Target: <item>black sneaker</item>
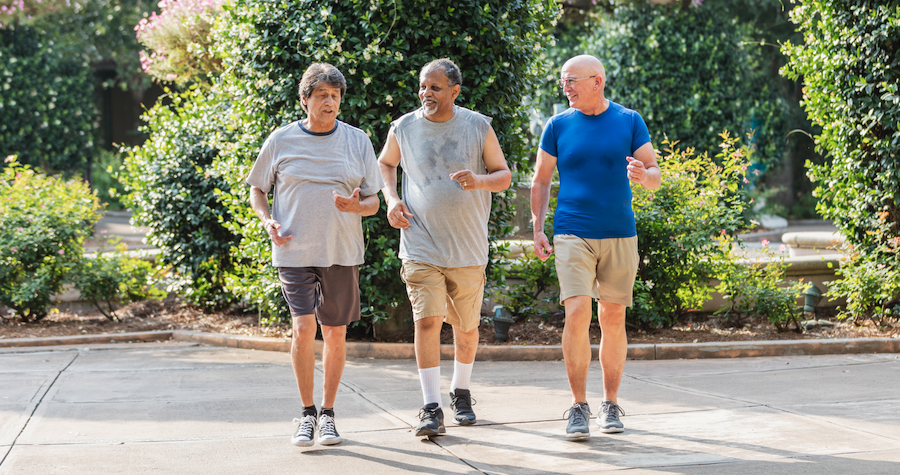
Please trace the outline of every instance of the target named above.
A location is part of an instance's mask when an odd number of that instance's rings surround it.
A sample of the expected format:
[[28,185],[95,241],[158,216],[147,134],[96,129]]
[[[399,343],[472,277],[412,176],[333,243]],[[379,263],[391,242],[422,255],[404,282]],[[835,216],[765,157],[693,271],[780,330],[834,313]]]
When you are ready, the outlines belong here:
[[460,425],[471,425],[476,423],[476,416],[471,407],[477,402],[471,396],[470,391],[465,389],[456,389],[455,392],[450,392],[451,403],[450,406],[454,412],[453,423]]
[[620,413],[623,417],[625,414],[619,405],[611,401],[607,400],[602,403],[601,406],[600,413],[597,418],[597,423],[603,433],[619,433],[624,431],[624,425],[619,418]]
[[578,439],[590,437],[589,420],[591,413],[588,403],[576,403],[565,412],[563,417],[568,419],[568,424],[566,430],[566,434],[567,438]]
[[315,440],[316,426],[317,424],[315,415],[308,415],[298,419],[294,417],[293,422],[299,425],[291,439],[291,443],[296,446],[306,447],[314,445]]
[[342,439],[339,435],[336,429],[333,416],[324,413],[319,416],[318,423],[318,440],[320,445],[332,445],[340,443]]
[[444,420],[443,412],[437,403],[431,403],[424,406],[419,413],[420,422],[416,428],[416,436],[424,436],[429,437],[446,433],[443,418]]

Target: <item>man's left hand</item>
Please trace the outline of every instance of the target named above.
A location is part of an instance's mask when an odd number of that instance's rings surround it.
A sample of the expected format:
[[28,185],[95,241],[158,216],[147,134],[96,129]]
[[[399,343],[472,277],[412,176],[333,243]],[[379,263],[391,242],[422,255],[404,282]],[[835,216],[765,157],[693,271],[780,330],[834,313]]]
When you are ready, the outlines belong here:
[[459,183],[464,190],[469,191],[480,189],[481,179],[476,174],[469,170],[462,170],[450,175],[450,179]]
[[335,206],[339,211],[359,214],[362,210],[360,203],[360,199],[359,195],[361,190],[360,188],[356,188],[349,197],[344,197],[337,191],[333,189],[333,197]]
[[627,176],[630,181],[640,184],[643,184],[647,177],[647,171],[643,163],[643,162],[627,155],[626,160],[628,161],[627,170]]

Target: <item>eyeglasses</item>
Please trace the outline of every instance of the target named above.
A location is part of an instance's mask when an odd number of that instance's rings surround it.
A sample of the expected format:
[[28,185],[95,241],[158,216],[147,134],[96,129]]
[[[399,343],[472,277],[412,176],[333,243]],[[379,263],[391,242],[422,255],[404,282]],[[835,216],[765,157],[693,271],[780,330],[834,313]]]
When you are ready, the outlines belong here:
[[588,76],[580,78],[576,78],[562,79],[559,80],[558,83],[561,88],[563,88],[567,86],[572,87],[575,82],[585,79],[592,78],[596,77],[598,75],[591,75],[593,76]]

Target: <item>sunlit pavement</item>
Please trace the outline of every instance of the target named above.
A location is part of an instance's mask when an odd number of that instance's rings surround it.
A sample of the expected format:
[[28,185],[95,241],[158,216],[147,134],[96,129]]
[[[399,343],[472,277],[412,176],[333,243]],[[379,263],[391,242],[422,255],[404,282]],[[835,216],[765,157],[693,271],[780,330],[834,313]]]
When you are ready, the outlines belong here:
[[[572,474],[631,469],[628,473],[695,474],[704,473],[898,474],[900,463],[900,354],[839,355],[627,362],[619,403],[626,412],[624,434],[604,435],[594,428],[591,439],[579,442],[565,440],[562,414],[572,402],[562,362],[477,362],[471,388],[479,421],[474,427],[447,426],[447,435],[431,440],[416,438],[411,431],[422,403],[414,360],[349,359],[335,408],[342,444],[297,449],[288,442],[300,407],[288,354],[168,342],[36,348],[0,349],[0,474],[187,473],[191,474],[266,473],[413,473]],[[589,403],[595,412],[601,403],[600,368],[596,360],[591,368]],[[449,414],[449,387],[453,361],[443,361],[444,410]]]

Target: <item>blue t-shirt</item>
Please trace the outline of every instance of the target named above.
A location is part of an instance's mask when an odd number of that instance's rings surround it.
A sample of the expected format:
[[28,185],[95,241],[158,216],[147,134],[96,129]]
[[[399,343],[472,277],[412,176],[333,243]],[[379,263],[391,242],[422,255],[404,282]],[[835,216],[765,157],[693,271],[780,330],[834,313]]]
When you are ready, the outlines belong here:
[[627,177],[627,156],[632,156],[637,149],[650,141],[648,128],[639,114],[609,100],[609,107],[600,115],[590,116],[572,108],[551,118],[543,130],[540,148],[557,159],[560,181],[554,224],[554,234],[568,234],[588,239],[627,238],[637,236],[630,183]]

